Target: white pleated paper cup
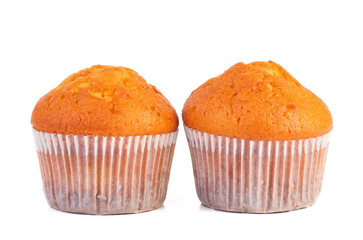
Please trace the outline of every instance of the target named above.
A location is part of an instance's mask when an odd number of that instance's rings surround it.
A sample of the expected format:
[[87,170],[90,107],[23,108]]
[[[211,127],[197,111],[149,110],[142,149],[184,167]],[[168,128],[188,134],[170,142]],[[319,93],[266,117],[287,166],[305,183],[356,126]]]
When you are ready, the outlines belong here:
[[33,130],[40,166],[44,191],[48,202],[51,207],[62,211],[89,214],[112,214],[135,213],[152,210],[162,206],[166,196],[170,170],[178,131],[172,133],[156,135],[126,136],[104,136],[63,134],[49,133]]
[[197,194],[202,204],[213,209],[237,212],[265,213],[289,211],[310,206],[316,201],[321,189],[329,141],[330,133],[316,138],[284,141],[265,141],[247,140],[215,135],[192,129],[184,126],[191,154]]

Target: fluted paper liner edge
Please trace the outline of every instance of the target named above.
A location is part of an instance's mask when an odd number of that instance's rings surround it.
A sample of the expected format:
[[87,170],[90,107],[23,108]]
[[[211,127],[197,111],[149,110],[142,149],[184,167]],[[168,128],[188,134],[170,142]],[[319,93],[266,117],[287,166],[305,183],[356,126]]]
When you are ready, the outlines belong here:
[[185,132],[188,140],[192,161],[197,194],[202,204],[214,209],[237,212],[263,213],[289,211],[310,206],[316,201],[321,189],[329,141],[330,133],[315,138],[285,141],[258,141],[214,135],[189,128],[184,125]]
[[43,188],[48,202],[51,207],[62,211],[91,214],[110,214],[133,213],[148,211],[160,207],[164,202],[166,195],[170,171],[178,131],[172,133],[156,135],[124,136],[105,136],[61,134],[41,132],[33,129],[43,183]]

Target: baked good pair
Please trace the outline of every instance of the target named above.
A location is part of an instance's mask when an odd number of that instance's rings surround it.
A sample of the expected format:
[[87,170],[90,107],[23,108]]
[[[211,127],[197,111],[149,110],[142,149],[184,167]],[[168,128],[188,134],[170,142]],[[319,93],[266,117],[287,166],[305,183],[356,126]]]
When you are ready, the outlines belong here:
[[[312,205],[320,191],[330,131],[332,127],[331,115],[325,104],[313,94],[302,86],[280,66],[272,62],[257,62],[249,64],[237,64],[221,75],[208,81],[190,95],[183,109],[184,125],[190,148],[198,197],[204,205],[217,209],[241,212],[268,212],[285,211]],[[50,206],[63,211],[94,214],[135,213],[154,209],[162,205],[166,195],[171,163],[177,135],[178,119],[174,109],[156,88],[150,85],[135,72],[124,67],[94,66],[70,76],[57,87],[39,100],[33,111],[32,120],[45,193]]]

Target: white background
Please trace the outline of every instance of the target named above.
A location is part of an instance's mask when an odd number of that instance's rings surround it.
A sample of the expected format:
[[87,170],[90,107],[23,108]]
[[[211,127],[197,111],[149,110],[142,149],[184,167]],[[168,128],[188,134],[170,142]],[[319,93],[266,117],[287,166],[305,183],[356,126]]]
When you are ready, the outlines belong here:
[[[363,79],[363,7],[360,1],[218,1],[131,1],[127,3],[120,1],[0,1],[0,93],[1,113],[0,198],[0,239],[185,239],[189,238],[208,239],[312,239],[334,237],[338,239],[363,239],[362,229],[363,183],[362,125]],[[334,126],[326,167],[322,192],[316,204],[306,209],[281,214],[242,214],[217,211],[201,206],[195,192],[191,161],[184,131],[180,128],[166,201],[161,209],[141,214],[109,216],[93,216],[64,213],[49,208],[43,194],[40,173],[30,123],[31,112],[37,100],[72,73],[95,64],[119,65],[134,69],[150,83],[157,86],[173,105],[180,116],[184,101],[194,89],[210,78],[219,74],[240,60],[246,63],[258,60],[272,60],[280,64],[292,74],[295,78],[325,101],[333,114]]]

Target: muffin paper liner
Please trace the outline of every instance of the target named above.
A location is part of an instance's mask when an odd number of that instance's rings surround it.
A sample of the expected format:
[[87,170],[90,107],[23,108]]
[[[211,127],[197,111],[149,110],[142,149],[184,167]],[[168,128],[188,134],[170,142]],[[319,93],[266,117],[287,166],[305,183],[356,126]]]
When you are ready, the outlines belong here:
[[132,213],[147,211],[160,207],[165,201],[171,165],[178,131],[168,134],[131,136],[105,136],[62,134],[41,132],[33,130],[40,166],[44,191],[48,202],[51,207],[62,211],[92,214],[109,214]]
[[190,149],[197,193],[202,204],[214,209],[238,212],[263,213],[288,211],[309,206],[315,202],[320,192],[329,142],[330,132],[317,138],[283,141],[264,141],[248,140],[214,135],[189,128],[184,126]]

